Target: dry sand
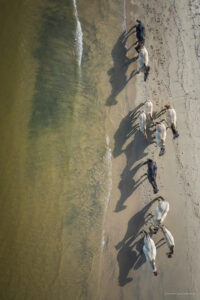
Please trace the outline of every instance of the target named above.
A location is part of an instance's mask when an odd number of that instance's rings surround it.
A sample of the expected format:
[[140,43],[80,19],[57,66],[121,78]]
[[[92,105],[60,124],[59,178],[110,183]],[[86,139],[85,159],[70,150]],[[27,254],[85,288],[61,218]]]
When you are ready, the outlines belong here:
[[[198,231],[200,218],[198,174],[200,167],[200,160],[198,156],[200,144],[199,133],[200,87],[199,83],[200,75],[199,34],[200,6],[197,0],[169,1],[158,1],[154,0],[138,2],[134,0],[126,2],[127,30],[131,27],[137,18],[141,18],[146,26],[146,46],[149,52],[151,71],[147,82],[143,82],[143,74],[134,76],[126,85],[116,98],[117,104],[108,108],[108,125],[112,146],[113,159],[112,164],[112,191],[106,216],[105,235],[105,244],[102,256],[98,295],[91,298],[104,300],[141,299],[147,300],[152,299],[199,299],[200,254],[198,250],[200,242]],[[142,228],[149,228],[145,224],[145,215],[154,210],[156,204],[152,202],[155,196],[149,183],[142,176],[146,171],[146,166],[140,166],[148,158],[153,158],[158,164],[158,180],[159,194],[166,198],[170,203],[170,210],[165,222],[175,237],[176,248],[174,257],[169,260],[165,254],[168,250],[166,244],[158,248],[157,259],[158,277],[154,277],[150,266],[140,254],[142,246],[142,238],[136,236]],[[158,113],[166,103],[172,103],[177,112],[177,122],[180,135],[179,139],[173,140],[171,131],[167,130],[166,153],[163,157],[159,157],[159,150],[154,144],[146,143],[142,135],[133,129],[136,123],[135,114],[141,104],[148,98],[154,103],[154,111]],[[132,62],[126,72],[127,79],[131,71],[137,69],[137,62]],[[135,35],[130,35],[125,46],[129,48],[135,40]],[[131,58],[137,56],[133,46],[127,56]],[[159,233],[153,237],[156,242],[163,236]]]

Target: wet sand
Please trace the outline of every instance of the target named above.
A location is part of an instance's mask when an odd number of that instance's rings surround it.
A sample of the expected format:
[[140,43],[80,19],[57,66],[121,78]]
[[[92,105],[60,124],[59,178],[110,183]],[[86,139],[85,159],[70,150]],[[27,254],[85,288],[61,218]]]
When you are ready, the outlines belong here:
[[[199,5],[197,1],[186,1],[179,3],[172,1],[144,1],[139,5],[134,1],[95,1],[78,3],[78,11],[84,34],[83,80],[74,91],[72,83],[77,80],[77,67],[69,69],[72,56],[75,61],[75,52],[72,47],[74,40],[72,34],[75,22],[72,2],[58,1],[45,1],[42,6],[39,0],[30,7],[30,1],[13,1],[12,6],[4,0],[1,21],[1,68],[0,77],[2,85],[0,92],[1,104],[0,117],[1,139],[0,162],[1,166],[0,255],[0,299],[16,299],[65,299],[69,300],[92,299],[180,299],[180,295],[186,299],[198,299],[199,259],[198,245],[199,203],[198,169],[200,164],[198,153],[200,147],[198,125],[200,106],[199,101]],[[154,209],[152,188],[143,176],[147,169],[141,164],[149,157],[156,159],[158,166],[158,185],[161,193],[170,203],[170,211],[165,222],[174,235],[176,243],[175,256],[170,261],[166,256],[167,249],[166,244],[158,249],[157,263],[159,276],[155,279],[149,266],[140,254],[142,242],[136,235],[144,226],[144,216]],[[174,141],[171,132],[167,133],[166,155],[158,157],[159,150],[156,146],[145,142],[143,137],[136,129],[138,109],[142,109],[141,103],[148,97],[154,102],[154,111],[158,113],[166,103],[170,102],[176,107],[180,137]],[[147,35],[146,44],[149,51],[151,72],[147,82],[143,82],[143,75],[131,76],[133,70],[137,69],[136,53],[132,45],[135,41],[134,35],[129,36],[125,45],[122,27],[130,28],[137,17],[145,21]],[[112,182],[105,170],[111,166],[107,156],[109,146],[112,152]],[[110,139],[110,144],[106,146],[106,134]],[[154,240],[159,240],[162,235],[158,234]],[[149,131],[149,138],[154,134]]]
[[[112,300],[123,299],[199,299],[199,282],[200,266],[198,262],[200,257],[199,250],[199,193],[198,176],[200,167],[199,152],[199,113],[200,109],[199,96],[200,63],[199,52],[199,13],[200,7],[197,1],[142,1],[141,6],[134,0],[126,2],[127,23],[128,30],[137,18],[142,19],[146,25],[146,46],[149,52],[151,71],[147,82],[143,82],[143,75],[138,75],[132,78],[123,88],[116,98],[117,103],[108,108],[108,118],[107,127],[111,136],[113,158],[112,163],[112,190],[106,217],[105,234],[105,245],[102,251],[101,272],[99,279],[99,294],[90,299]],[[145,224],[145,216],[154,209],[156,205],[153,201],[155,196],[149,183],[142,176],[146,171],[146,167],[141,165],[147,158],[153,158],[158,164],[158,180],[159,194],[166,198],[170,204],[170,210],[165,222],[175,237],[175,256],[169,260],[165,254],[168,250],[166,245],[159,246],[157,254],[158,277],[154,277],[149,264],[145,262],[144,256],[140,254],[143,245],[141,236],[137,236],[141,229],[148,228]],[[135,131],[136,113],[142,104],[148,97],[153,103],[157,116],[165,104],[170,103],[174,106],[177,112],[177,124],[180,135],[179,139],[173,140],[171,131],[167,130],[166,152],[163,157],[159,157],[159,149],[153,144],[147,143],[139,132]],[[131,71],[137,68],[137,62],[133,62],[125,73],[128,77]],[[134,34],[127,39],[126,47],[129,48],[135,40]],[[134,48],[127,52],[129,59],[137,55]],[[119,53],[123,54],[125,50],[122,45],[118,44]],[[159,232],[154,238],[157,243],[162,236]],[[149,141],[154,134],[149,131]],[[119,76],[124,76],[123,69]]]

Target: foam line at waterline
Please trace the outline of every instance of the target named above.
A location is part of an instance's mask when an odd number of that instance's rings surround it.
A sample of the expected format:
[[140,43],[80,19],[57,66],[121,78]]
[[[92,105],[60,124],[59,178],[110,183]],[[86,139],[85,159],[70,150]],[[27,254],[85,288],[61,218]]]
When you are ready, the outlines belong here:
[[[99,260],[99,277],[100,279],[100,274],[102,273],[102,269],[103,253],[104,250],[108,240],[107,240],[106,236],[105,227],[107,210],[111,194],[112,188],[112,152],[110,146],[110,141],[109,136],[106,136],[106,150],[107,150],[105,155],[104,160],[108,174],[107,172],[106,194],[105,197],[103,199],[104,203],[104,207],[102,225],[101,244],[101,250]],[[99,280],[98,285],[98,290],[100,290],[100,280]]]
[[109,136],[106,136],[106,142],[107,150],[105,160],[106,158],[106,164],[108,172],[107,192],[107,193],[104,199],[105,203],[104,204],[104,209],[103,226],[102,235],[101,244],[101,248],[103,251],[105,244],[105,232],[104,228],[106,216],[108,204],[109,203],[112,187],[112,152],[110,146],[109,147],[110,141]]
[[76,46],[77,56],[79,68],[81,68],[82,57],[83,51],[83,34],[81,24],[79,19],[77,7],[76,0],[73,0],[74,9],[74,13],[76,20],[76,38],[75,36]]

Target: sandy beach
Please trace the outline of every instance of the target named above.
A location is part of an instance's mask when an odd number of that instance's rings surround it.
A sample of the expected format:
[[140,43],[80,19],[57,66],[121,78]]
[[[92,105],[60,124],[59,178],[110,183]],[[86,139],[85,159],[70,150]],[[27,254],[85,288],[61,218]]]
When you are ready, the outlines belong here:
[[[94,293],[90,299],[112,300],[123,299],[189,299],[199,299],[199,281],[200,267],[198,262],[200,257],[199,249],[199,186],[197,180],[200,167],[199,152],[199,113],[200,109],[199,96],[200,61],[199,50],[199,15],[200,7],[198,1],[142,1],[140,6],[135,0],[126,2],[126,27],[128,31],[138,17],[146,24],[146,47],[149,52],[151,71],[147,82],[143,82],[143,74],[134,76],[116,97],[117,104],[108,108],[108,119],[107,126],[111,140],[113,157],[112,164],[112,190],[106,217],[105,244],[102,255],[99,294]],[[151,269],[141,252],[143,241],[142,236],[137,236],[140,231],[148,227],[145,223],[145,216],[156,208],[156,204],[153,200],[155,196],[149,183],[142,175],[146,172],[146,166],[141,165],[148,157],[157,161],[159,194],[170,202],[170,210],[165,223],[174,235],[175,241],[175,255],[171,260],[166,257],[167,248],[166,243],[157,249],[157,259],[158,277],[154,277]],[[148,98],[153,102],[156,117],[166,103],[171,103],[177,111],[177,124],[180,135],[179,139],[173,140],[171,131],[167,130],[166,152],[164,156],[159,157],[159,150],[155,145],[145,141],[143,137],[135,128],[137,122],[136,113],[142,108],[141,104]],[[129,49],[136,39],[133,33],[127,40],[124,48],[119,44],[121,53],[125,50],[127,58],[131,59],[138,55],[133,47]],[[132,71],[137,69],[137,61],[131,63],[126,73],[127,78]],[[156,243],[163,237],[160,232],[153,237]],[[153,135],[151,130],[148,134],[150,142]],[[163,114],[158,120],[164,118]]]
[[[0,93],[0,135],[1,139],[0,158],[0,242],[0,300],[163,300],[190,299],[199,300],[200,258],[199,247],[200,243],[199,232],[200,219],[198,174],[200,169],[199,97],[200,93],[200,5],[198,0],[141,0],[92,0],[79,1],[53,0],[3,0],[0,13],[1,66],[0,73],[1,86]],[[156,160],[158,168],[157,181],[159,192],[170,204],[170,210],[164,223],[171,231],[175,239],[175,253],[172,259],[167,258],[168,246],[158,241],[163,237],[160,231],[153,238],[158,247],[156,262],[159,276],[154,276],[142,253],[143,239],[139,232],[150,227],[146,222],[146,216],[155,209],[157,204],[154,200],[156,196],[145,176],[148,167],[142,164],[149,158]],[[138,130],[138,114],[147,98],[154,104],[154,117],[157,121],[166,117],[161,112],[165,104],[172,104],[177,111],[177,126],[180,136],[174,140],[170,129],[167,130],[166,153],[160,157],[158,147],[152,142],[155,134],[152,127],[147,130],[148,142]],[[151,69],[147,82],[143,78],[143,74],[137,74],[138,62],[134,44],[137,38],[129,30],[135,23],[136,19],[141,19],[146,27],[146,47],[149,53],[149,62]]]

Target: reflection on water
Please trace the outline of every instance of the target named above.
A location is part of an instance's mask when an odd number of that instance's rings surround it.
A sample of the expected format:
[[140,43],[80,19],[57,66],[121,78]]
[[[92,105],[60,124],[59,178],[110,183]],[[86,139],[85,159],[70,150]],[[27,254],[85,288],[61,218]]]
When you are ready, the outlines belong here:
[[81,299],[90,299],[91,289],[95,294],[96,286],[91,286],[91,279],[97,283],[97,272],[101,243],[103,212],[108,193],[109,174],[108,170],[105,122],[105,104],[111,88],[106,73],[112,65],[111,51],[119,30],[114,31],[111,26],[117,27],[121,13],[121,1],[93,1],[77,2],[78,13],[82,27],[84,40],[81,79],[79,73],[80,55],[77,63],[77,44],[76,37],[77,21],[75,17],[73,0],[34,0],[8,0],[2,2],[0,21],[1,50],[0,57],[1,66],[0,75],[2,86],[0,92],[1,107],[0,112],[1,143],[0,156],[1,169],[0,178],[1,207],[0,214],[0,238],[1,242],[0,257],[0,299],[38,300]]

